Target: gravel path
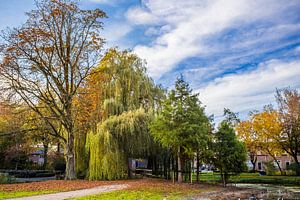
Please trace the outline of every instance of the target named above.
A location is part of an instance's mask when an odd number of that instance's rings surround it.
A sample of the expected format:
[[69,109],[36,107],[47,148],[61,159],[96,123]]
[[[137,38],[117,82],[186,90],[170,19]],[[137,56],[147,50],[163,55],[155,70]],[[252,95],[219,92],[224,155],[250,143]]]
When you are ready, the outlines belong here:
[[113,185],[94,187],[96,188],[85,189],[72,191],[55,193],[51,194],[47,194],[34,196],[17,198],[9,199],[10,200],[62,200],[66,199],[79,197],[96,194],[113,191],[116,190],[120,190],[128,187],[128,185],[126,184],[120,184],[118,185]]

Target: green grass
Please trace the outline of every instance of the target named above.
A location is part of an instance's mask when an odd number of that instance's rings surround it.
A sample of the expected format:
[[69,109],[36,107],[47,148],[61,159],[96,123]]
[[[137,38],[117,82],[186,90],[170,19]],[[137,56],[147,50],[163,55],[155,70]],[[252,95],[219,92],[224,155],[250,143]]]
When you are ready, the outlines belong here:
[[[242,173],[239,175],[230,177],[229,182],[234,183],[255,183],[270,184],[291,185],[300,185],[300,177],[294,176],[261,176],[257,173]],[[220,182],[221,178],[220,173],[201,173],[200,176],[200,181],[203,182],[209,182],[211,183]],[[192,179],[196,180],[196,175],[194,174]]]
[[191,186],[187,184],[174,184],[170,182],[166,183],[161,182],[157,181],[158,182],[142,183],[142,181],[140,186],[136,186],[128,189],[99,194],[82,197],[78,198],[74,198],[73,200],[112,200],[110,199],[119,200],[161,200],[165,199],[172,200],[178,200],[184,197],[188,197],[204,192],[217,191],[221,188],[214,186],[203,184],[200,188],[200,185],[193,185]]
[[21,197],[24,197],[37,195],[53,193],[56,191],[9,191],[11,192],[5,191],[0,191],[0,200],[5,199]]
[[185,195],[179,191],[177,193],[173,193],[165,194],[157,190],[142,190],[138,191],[134,190],[120,190],[122,191],[117,191],[106,193],[105,193],[98,195],[94,195],[78,198],[74,198],[77,200],[112,200],[110,199],[119,200],[138,200],[136,199],[143,200],[163,200],[166,196],[168,200],[177,200],[182,199],[182,197],[187,195]]

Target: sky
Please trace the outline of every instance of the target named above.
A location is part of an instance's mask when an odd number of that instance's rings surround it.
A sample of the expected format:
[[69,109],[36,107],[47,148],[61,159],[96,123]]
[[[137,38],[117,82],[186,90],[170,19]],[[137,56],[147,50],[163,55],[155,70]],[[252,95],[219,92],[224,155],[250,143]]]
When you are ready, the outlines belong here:
[[[99,8],[105,11],[109,17],[104,20],[104,28],[101,32],[106,41],[105,48],[117,46],[121,49],[130,49],[147,62],[148,73],[157,84],[161,84],[167,88],[172,88],[177,77],[182,74],[193,90],[198,93],[201,101],[206,107],[207,114],[213,114],[218,122],[221,118],[225,107],[239,113],[242,119],[246,118],[249,111],[260,110],[267,104],[275,104],[275,89],[289,87],[300,90],[300,0],[294,0],[160,0],[80,0],[80,6],[85,9]],[[24,13],[34,7],[34,0],[12,0],[8,1],[0,0],[0,29],[18,26],[26,20]]]

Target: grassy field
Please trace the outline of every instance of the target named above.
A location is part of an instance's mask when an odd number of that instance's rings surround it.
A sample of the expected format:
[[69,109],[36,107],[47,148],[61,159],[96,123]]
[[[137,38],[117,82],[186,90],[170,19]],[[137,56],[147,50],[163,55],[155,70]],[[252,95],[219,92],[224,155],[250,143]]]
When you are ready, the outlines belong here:
[[[289,185],[300,185],[300,177],[294,176],[261,176],[257,173],[242,173],[239,175],[235,176],[231,176],[229,181],[232,183],[257,183],[268,184]],[[221,178],[221,177],[219,173],[201,173],[200,176],[200,181],[203,182],[213,183],[220,182]],[[196,175],[194,175],[192,180],[196,180]]]
[[50,191],[44,190],[46,191],[0,191],[0,200],[5,199],[21,197],[33,196],[36,195],[47,194],[57,192],[55,191]]
[[[111,181],[86,181],[84,180],[68,181],[61,180],[57,181],[50,181],[26,183],[14,184],[0,184],[0,199],[30,196],[65,191],[69,191],[87,188],[92,188],[97,186],[117,184],[128,184],[129,188],[121,191],[117,191],[84,197],[75,200],[103,200],[114,199],[118,200],[125,199],[132,200],[141,199],[145,200],[171,199],[175,200],[190,196],[206,194],[203,192],[217,191],[217,193],[228,191],[228,188],[222,188],[220,184],[206,184],[209,183],[218,183],[220,180],[220,173],[202,173],[200,176],[201,184],[191,184],[185,183],[179,184],[160,179],[147,179],[133,180]],[[231,183],[263,183],[285,185],[300,185],[300,177],[290,176],[261,176],[255,173],[243,173],[238,176],[233,176],[229,179]]]
[[178,184],[173,184],[172,182],[163,180],[156,179],[144,180],[139,181],[135,183],[131,183],[129,188],[121,191],[117,191],[95,195],[72,199],[75,200],[108,200],[112,199],[119,200],[134,200],[138,199],[143,200],[160,200],[164,199],[173,200],[178,200],[184,197],[192,196],[198,194],[205,192],[216,191],[220,191],[224,189],[220,186],[205,184],[199,184],[191,185],[186,183]]
[[98,195],[93,195],[85,197],[77,198],[75,199],[78,200],[112,200],[110,199],[119,200],[138,200],[136,199],[143,200],[161,200],[165,198],[169,200],[180,200],[184,196],[181,192],[175,193],[170,193],[164,194],[164,193],[160,191],[154,190],[144,189],[146,190],[136,191],[131,191],[125,190],[127,191],[115,191],[113,192],[105,193]]

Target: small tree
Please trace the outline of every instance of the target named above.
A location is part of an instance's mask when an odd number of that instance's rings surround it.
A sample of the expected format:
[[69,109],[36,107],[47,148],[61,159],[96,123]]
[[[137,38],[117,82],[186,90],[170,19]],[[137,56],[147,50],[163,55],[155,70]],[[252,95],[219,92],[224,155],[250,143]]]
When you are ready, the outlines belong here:
[[231,174],[237,174],[242,172],[246,167],[245,163],[246,161],[246,149],[243,143],[237,140],[237,135],[236,137],[235,131],[231,122],[227,120],[223,120],[219,126],[219,130],[215,135],[215,144],[213,145],[214,153],[214,159],[213,163],[220,171],[223,184],[225,188]]

